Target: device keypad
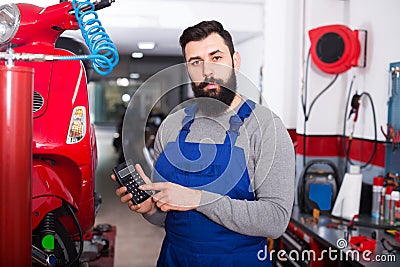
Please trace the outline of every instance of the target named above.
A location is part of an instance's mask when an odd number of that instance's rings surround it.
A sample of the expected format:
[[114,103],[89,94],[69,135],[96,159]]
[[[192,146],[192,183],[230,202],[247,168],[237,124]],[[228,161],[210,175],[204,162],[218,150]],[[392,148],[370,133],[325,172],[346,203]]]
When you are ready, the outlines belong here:
[[141,177],[131,162],[128,161],[128,164],[126,163],[121,164],[115,168],[113,170],[116,176],[118,183],[122,186],[127,187],[127,193],[131,193],[132,197],[131,201],[135,204],[139,204],[146,200],[152,195],[152,191],[148,190],[142,190],[137,187],[146,183],[144,181]]

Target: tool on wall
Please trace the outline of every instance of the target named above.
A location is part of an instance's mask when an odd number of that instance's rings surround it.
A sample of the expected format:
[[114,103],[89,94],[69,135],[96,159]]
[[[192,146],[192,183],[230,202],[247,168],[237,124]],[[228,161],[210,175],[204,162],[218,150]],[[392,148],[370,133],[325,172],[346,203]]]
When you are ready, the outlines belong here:
[[[305,72],[305,78],[304,85],[301,96],[303,113],[304,113],[304,128],[303,151],[304,155],[303,162],[304,167],[306,164],[306,124],[310,116],[311,110],[317,99],[329,89],[336,82],[338,75],[348,70],[353,66],[360,67],[366,67],[366,54],[367,34],[367,30],[352,30],[344,25],[334,24],[336,25],[328,25],[319,27],[309,30],[309,36],[311,44],[307,58]],[[322,90],[317,95],[312,101],[307,112],[307,106],[308,72],[310,57],[312,61],[322,72],[335,75],[332,81]]]
[[[368,166],[372,161],[375,155],[377,147],[377,132],[376,115],[374,103],[371,95],[367,92],[363,92],[361,93],[355,92],[350,101],[350,97],[352,93],[352,88],[355,80],[355,76],[353,76],[350,85],[347,97],[344,115],[343,124],[343,149],[345,154],[346,160],[345,167],[346,169],[348,163],[354,165],[350,158],[350,152],[353,139],[353,136],[358,118],[360,108],[361,104],[362,98],[367,97],[371,105],[372,113],[373,117],[374,133],[374,144],[373,149],[369,158],[366,163],[362,164],[359,168],[364,168]],[[349,121],[353,115],[352,129],[348,137],[346,135],[346,123],[348,119]],[[349,102],[351,108],[348,116],[347,114],[349,106]],[[348,138],[347,145],[346,142],[346,138]]]
[[400,130],[396,130],[391,124],[387,124],[387,128],[386,133],[384,130],[382,125],[381,127],[381,131],[387,141],[391,143],[391,145],[392,151],[396,151],[394,150],[398,149],[398,145],[400,144]]
[[335,25],[328,25],[316,28],[309,31],[309,35],[311,43],[311,49],[310,47],[312,62],[322,71],[331,74],[339,74],[348,70],[352,67],[366,67],[366,50],[367,30],[352,30],[346,26],[337,24]]
[[382,128],[381,126],[381,130],[384,135],[386,139],[386,152],[385,173],[391,173],[396,174],[400,173],[400,62],[395,62],[390,64],[390,69],[389,73],[390,77],[388,109],[388,116],[387,129],[385,133]]

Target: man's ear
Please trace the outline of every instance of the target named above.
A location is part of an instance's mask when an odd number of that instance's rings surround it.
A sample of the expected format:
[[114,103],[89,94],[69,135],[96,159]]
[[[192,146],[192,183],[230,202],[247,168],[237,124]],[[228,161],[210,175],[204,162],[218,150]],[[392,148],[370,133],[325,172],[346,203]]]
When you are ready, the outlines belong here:
[[236,72],[238,71],[240,67],[241,59],[240,55],[237,51],[235,52],[234,53],[232,59],[233,57],[233,66]]

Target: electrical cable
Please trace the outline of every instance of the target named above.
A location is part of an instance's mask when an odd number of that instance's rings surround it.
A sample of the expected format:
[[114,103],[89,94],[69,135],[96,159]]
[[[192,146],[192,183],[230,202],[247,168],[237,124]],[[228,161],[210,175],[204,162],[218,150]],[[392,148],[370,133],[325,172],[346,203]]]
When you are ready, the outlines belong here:
[[311,111],[312,108],[318,98],[324,93],[334,84],[338,77],[338,73],[331,82],[316,96],[311,103],[310,107],[309,108],[308,114],[306,118],[307,120],[308,121]]
[[89,1],[72,0],[72,6],[81,31],[81,33],[92,55],[70,56],[60,56],[54,57],[58,60],[86,60],[88,59],[92,61],[92,66],[97,73],[101,75],[109,75],[113,69],[117,64],[119,60],[119,56],[115,46],[102,26],[95,11],[95,5]]
[[355,76],[353,76],[353,77],[350,84],[349,90],[346,101],[344,117],[343,124],[343,135],[342,133],[343,139],[343,150],[345,154],[346,158],[345,167],[345,172],[347,171],[347,167],[348,159],[347,149],[345,140],[346,136],[345,134],[346,128],[346,123],[347,117],[348,107],[350,100],[351,93],[353,85],[355,78]]
[[310,58],[311,54],[311,50],[309,49],[306,61],[305,75],[303,91],[301,95],[302,107],[303,112],[305,119],[307,114],[306,109],[307,94],[308,80],[308,71]]
[[[360,168],[364,168],[368,166],[372,161],[376,153],[377,145],[377,127],[376,118],[376,114],[372,98],[369,93],[363,92],[361,95],[361,97],[365,95],[366,96],[367,96],[370,101],[372,109],[374,125],[374,143],[373,150],[371,153],[370,157],[366,163],[360,166]],[[350,149],[350,144],[349,146],[349,150],[346,152],[349,153]],[[352,165],[352,161],[350,160],[349,161]]]
[[310,56],[311,54],[311,50],[309,49],[306,61],[305,76],[304,81],[304,85],[301,96],[302,105],[303,115],[304,113],[303,132],[304,135],[303,140],[303,168],[305,167],[306,163],[306,129],[307,119],[306,121],[307,115],[306,109],[307,101],[306,103],[307,100],[308,72]]
[[[374,104],[372,98],[370,94],[366,92],[364,92],[360,94],[360,98],[364,97],[362,96],[367,96],[371,104],[372,112],[373,116],[374,130],[374,143],[373,150],[367,162],[360,166],[360,168],[364,168],[368,166],[372,161],[376,153],[377,147],[377,131],[376,114]],[[349,142],[347,147],[346,149],[345,140],[346,136],[345,135],[345,128],[347,111],[347,107],[348,105],[351,88],[350,89],[346,105],[346,110],[344,122],[343,136],[344,140],[343,142],[344,144],[344,150],[346,158],[345,168],[347,168],[347,163],[349,163],[353,165],[355,165],[349,157],[351,147],[352,139],[352,133],[350,138],[349,136]]]
[[308,71],[311,51],[310,48],[307,56],[305,72],[304,89],[301,95],[302,107],[303,112],[304,116],[304,126],[303,151],[304,156],[303,159],[303,168],[306,164],[306,126],[307,122],[309,119],[312,107],[313,107],[319,97],[321,97],[336,81],[339,75],[340,74],[336,74],[332,81],[313,99],[309,108],[308,113],[307,112],[307,102],[308,80]]
[[83,252],[83,245],[84,247],[83,240],[83,233],[77,218],[71,206],[68,202],[64,201],[63,200],[63,204],[64,206],[70,214],[76,226],[79,233],[80,242],[79,249],[77,256],[69,263],[69,267],[70,266],[76,262],[81,256]]
[[[400,251],[400,246],[394,244],[388,241],[387,239],[383,238],[380,240],[382,245],[384,249],[388,251],[390,253],[392,253],[396,251]],[[391,248],[388,248],[387,245],[388,244]]]

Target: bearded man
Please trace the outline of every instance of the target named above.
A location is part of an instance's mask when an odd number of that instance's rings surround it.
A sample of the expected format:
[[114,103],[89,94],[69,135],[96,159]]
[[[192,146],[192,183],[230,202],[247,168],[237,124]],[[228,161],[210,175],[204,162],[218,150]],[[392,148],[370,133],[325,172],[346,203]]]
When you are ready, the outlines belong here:
[[129,206],[130,210],[141,213],[151,223],[165,226],[166,233],[158,261],[156,266],[225,266],[271,266],[271,260],[266,250],[266,238],[276,238],[282,235],[286,228],[290,219],[294,196],[295,156],[292,143],[286,129],[280,119],[266,107],[259,105],[237,93],[236,75],[240,66],[240,55],[234,48],[231,36],[218,21],[204,21],[184,30],[180,38],[180,43],[195,96],[195,103],[168,116],[163,122],[158,131],[155,142],[155,151],[156,157],[151,183],[138,164],[136,167],[141,175],[148,183],[139,187],[144,190],[153,190],[155,194],[141,204],[135,205],[130,201],[132,194],[125,194],[126,187],[117,188],[116,194]]

